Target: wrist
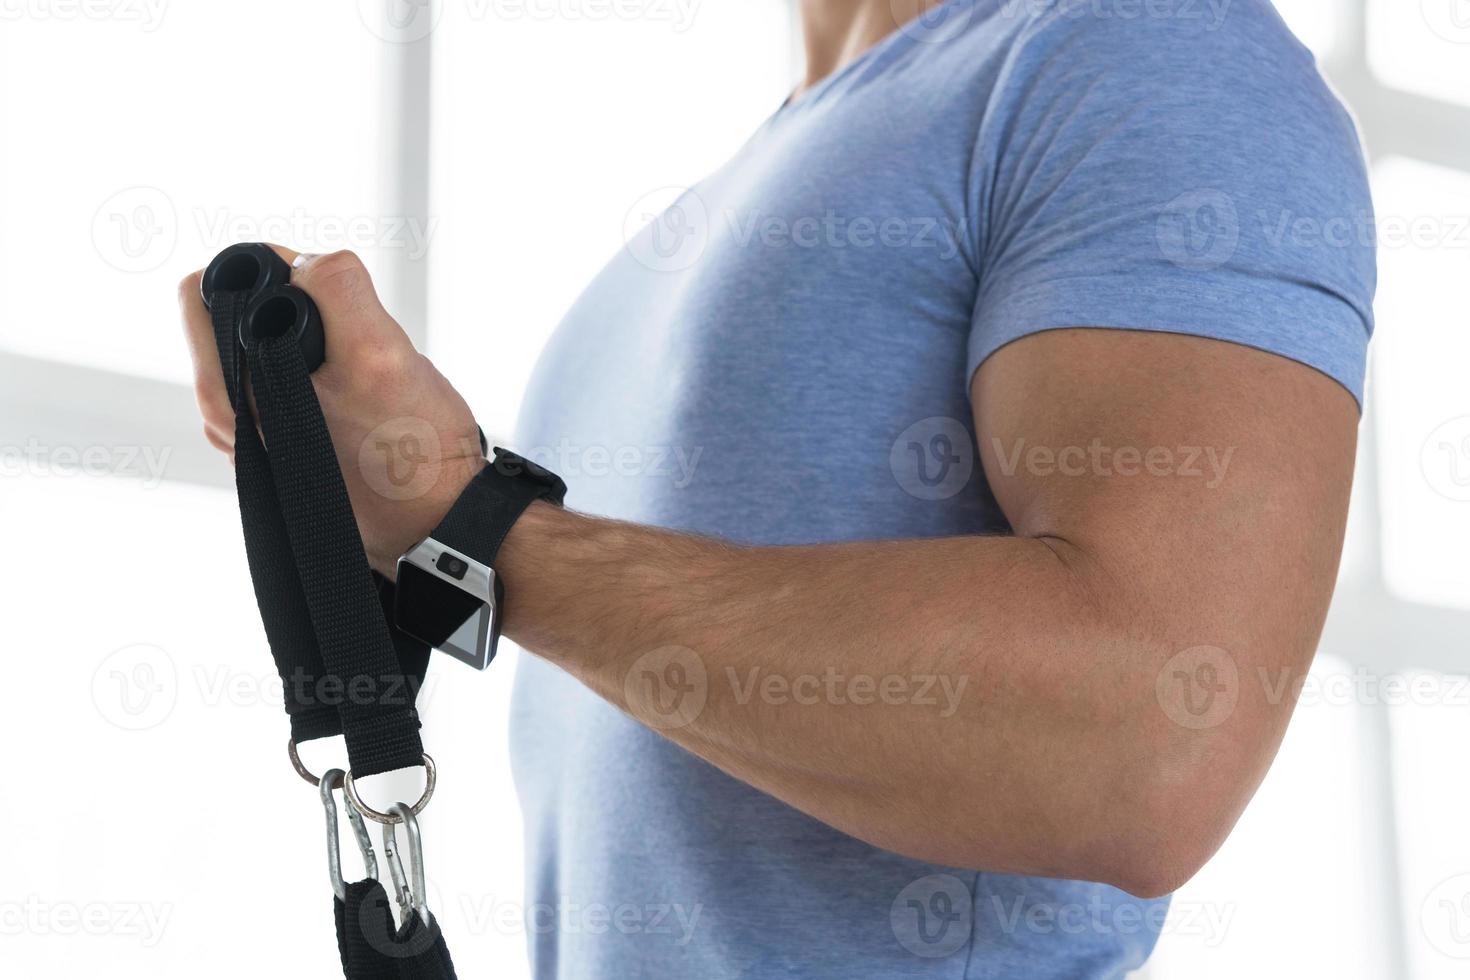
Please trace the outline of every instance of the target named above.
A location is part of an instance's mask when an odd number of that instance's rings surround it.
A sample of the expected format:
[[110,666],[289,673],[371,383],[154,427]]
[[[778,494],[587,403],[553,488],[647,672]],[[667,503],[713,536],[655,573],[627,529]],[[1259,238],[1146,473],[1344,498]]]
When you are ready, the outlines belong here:
[[430,490],[422,499],[405,502],[396,510],[383,515],[387,533],[364,537],[370,565],[390,580],[396,580],[398,559],[429,535],[444,518],[468,486],[487,464],[487,460],[476,454],[441,460],[439,476]]
[[501,547],[496,566],[506,591],[506,600],[502,625],[503,634],[527,648],[534,646],[539,632],[544,632],[543,610],[556,606],[557,566],[577,559],[568,552],[566,545],[577,540],[576,527],[587,522],[583,517],[544,500],[538,500],[529,505],[508,533]]

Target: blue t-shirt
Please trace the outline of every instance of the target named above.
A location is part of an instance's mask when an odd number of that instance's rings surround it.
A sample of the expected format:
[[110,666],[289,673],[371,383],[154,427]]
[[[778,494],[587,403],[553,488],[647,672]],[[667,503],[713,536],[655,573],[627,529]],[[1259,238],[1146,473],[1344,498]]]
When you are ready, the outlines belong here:
[[[1265,0],[1138,0],[1132,3],[950,0],[776,112],[728,163],[651,220],[592,283],[547,345],[526,397],[517,445],[567,478],[569,506],[591,513],[766,545],[1006,531],[975,455],[967,384],[980,362],[1003,345],[1036,331],[1077,326],[1179,332],[1253,346],[1314,366],[1360,398],[1375,276],[1366,170],[1352,121]],[[1108,886],[928,865],[866,845],[724,774],[606,703],[555,667],[530,656],[521,660],[512,724],[513,762],[526,825],[529,947],[537,978],[777,978],[1085,978],[1118,976],[1141,964],[1154,946],[1168,902],[1138,900]]]

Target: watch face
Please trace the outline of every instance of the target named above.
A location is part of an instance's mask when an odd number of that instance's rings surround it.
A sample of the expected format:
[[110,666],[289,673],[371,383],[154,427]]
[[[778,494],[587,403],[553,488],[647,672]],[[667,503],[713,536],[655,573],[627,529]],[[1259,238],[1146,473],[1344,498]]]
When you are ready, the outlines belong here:
[[498,628],[498,587],[493,570],[447,549],[430,539],[399,560],[394,615],[398,628],[432,647],[483,670],[493,657]]

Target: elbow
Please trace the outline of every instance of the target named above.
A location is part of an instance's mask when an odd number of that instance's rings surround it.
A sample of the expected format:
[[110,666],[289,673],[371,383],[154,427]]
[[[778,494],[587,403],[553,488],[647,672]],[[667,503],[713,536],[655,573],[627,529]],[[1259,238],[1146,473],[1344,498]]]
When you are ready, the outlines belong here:
[[1130,766],[1099,765],[1071,785],[1060,808],[1053,801],[1027,825],[1044,831],[1010,854],[997,853],[993,843],[965,835],[905,842],[894,849],[917,859],[958,867],[998,869],[1009,872],[1106,884],[1143,900],[1167,897],[1195,877],[1223,844],[1251,793],[1246,780],[1213,779],[1204,769],[1151,766],[1146,774]]
[[1257,767],[1246,760],[1252,753],[1237,751],[1240,746],[1216,744],[1210,752],[1201,753],[1198,743],[1185,748],[1191,758],[1181,759],[1177,744],[1157,750],[1151,764],[1113,783],[1114,819],[1107,822],[1106,837],[1094,841],[1089,858],[1094,867],[1091,877],[1143,899],[1167,896],[1189,882],[1217,852],[1229,835],[1259,781]]
[[[1269,769],[1289,720],[1291,705],[1281,706],[1248,697],[1231,698],[1226,709],[1202,724],[1197,714],[1167,702],[1155,689],[1156,698],[1141,698],[1142,709],[1129,715],[1124,724],[1114,726],[1112,736],[1098,733],[1111,750],[1100,753],[1105,760],[1090,782],[1096,800],[1107,801],[1100,810],[1108,814],[1086,848],[1091,880],[1109,884],[1139,898],[1152,899],[1172,894],[1196,876],[1224,844]],[[1291,662],[1284,655],[1269,662]]]
[[1086,877],[1112,886],[1141,899],[1160,898],[1173,893],[1194,877],[1212,857],[1230,830],[1204,811],[1203,801],[1191,798],[1173,799],[1165,803],[1162,798],[1148,804],[1124,809],[1109,838],[1098,842],[1090,858],[1091,872]]
[[1193,878],[1203,866],[1207,858],[1195,860],[1187,856],[1163,856],[1152,854],[1130,858],[1126,861],[1110,863],[1099,877],[1103,882],[1140,899],[1156,899],[1171,895]]

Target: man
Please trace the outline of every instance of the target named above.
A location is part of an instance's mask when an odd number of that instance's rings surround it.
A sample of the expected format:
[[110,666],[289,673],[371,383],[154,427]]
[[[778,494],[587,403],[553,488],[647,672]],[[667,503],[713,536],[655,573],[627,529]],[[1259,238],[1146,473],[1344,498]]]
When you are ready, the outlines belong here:
[[[1363,163],[1351,122],[1265,0],[1117,5],[956,0],[919,7],[885,0],[803,0],[808,77],[735,158],[656,218],[591,285],[548,345],[528,392],[515,447],[565,472],[570,511],[534,503],[512,530],[496,563],[507,589],[505,633],[529,651],[518,676],[513,758],[526,819],[530,903],[611,910],[606,928],[539,928],[529,943],[537,977],[1113,977],[1141,964],[1155,944],[1168,894],[1191,877],[1223,841],[1271,763],[1293,707],[1260,681],[1307,671],[1332,593],[1348,502],[1375,275],[1371,244],[1306,230],[1358,226],[1371,214]],[[380,306],[360,262],[347,253],[299,257],[295,278],[321,305],[332,356],[316,378],[371,560],[381,571],[428,534],[480,467],[471,412]],[[444,450],[422,496],[392,500],[358,447],[382,427],[429,427]],[[229,452],[233,426],[193,277],[182,289],[209,438]]]

